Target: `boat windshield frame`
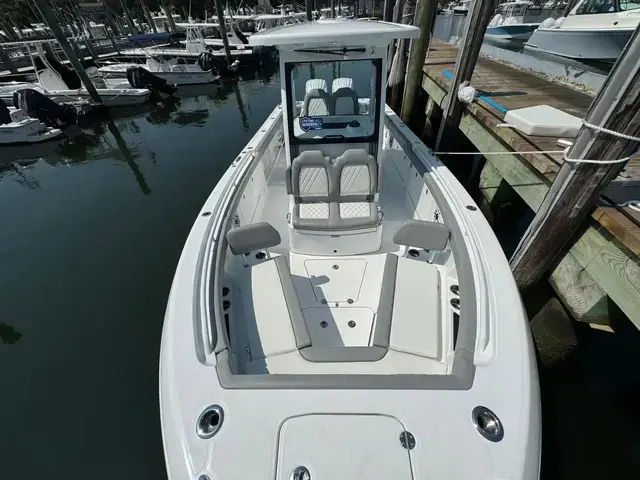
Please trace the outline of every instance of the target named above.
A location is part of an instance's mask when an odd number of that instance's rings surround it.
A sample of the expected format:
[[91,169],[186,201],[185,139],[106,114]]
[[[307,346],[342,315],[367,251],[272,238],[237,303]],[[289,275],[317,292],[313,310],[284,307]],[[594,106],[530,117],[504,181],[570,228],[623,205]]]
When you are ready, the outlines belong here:
[[[325,55],[320,55],[324,58],[317,60],[310,58],[303,60],[292,61],[287,60],[284,64],[285,85],[287,117],[287,125],[289,141],[290,145],[307,145],[353,143],[377,143],[380,135],[381,123],[381,108],[382,98],[381,93],[383,62],[381,58],[374,57],[364,58],[344,58],[332,60],[327,60]],[[336,63],[341,62],[371,62],[375,73],[375,84],[372,86],[373,90],[370,94],[375,101],[375,111],[366,115],[373,118],[373,131],[370,135],[361,137],[349,136],[328,136],[321,138],[301,138],[295,135],[294,128],[294,121],[299,118],[295,110],[296,104],[296,100],[293,96],[292,74],[295,67],[301,64],[311,64],[316,63],[325,65],[332,62]]]

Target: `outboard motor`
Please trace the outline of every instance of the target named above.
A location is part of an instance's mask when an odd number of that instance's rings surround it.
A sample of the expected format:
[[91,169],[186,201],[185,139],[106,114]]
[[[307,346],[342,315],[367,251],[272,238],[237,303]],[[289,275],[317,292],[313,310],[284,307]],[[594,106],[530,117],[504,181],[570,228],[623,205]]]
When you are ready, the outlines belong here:
[[205,72],[212,70],[214,68],[216,61],[214,55],[209,52],[202,52],[198,57],[197,62],[198,66]]
[[147,88],[151,90],[156,90],[168,95],[172,95],[176,92],[177,88],[175,84],[169,83],[165,80],[158,77],[142,67],[138,66],[131,66],[127,68],[126,76],[129,83],[133,88]]
[[51,127],[59,128],[74,124],[77,122],[77,113],[74,107],[70,105],[60,105],[55,102],[43,94],[33,89],[21,89],[13,93],[13,99],[14,107],[23,110],[30,118],[36,118],[47,125]]
[[12,119],[9,111],[8,108],[4,102],[0,100],[0,125],[4,125],[7,124],[12,123]]

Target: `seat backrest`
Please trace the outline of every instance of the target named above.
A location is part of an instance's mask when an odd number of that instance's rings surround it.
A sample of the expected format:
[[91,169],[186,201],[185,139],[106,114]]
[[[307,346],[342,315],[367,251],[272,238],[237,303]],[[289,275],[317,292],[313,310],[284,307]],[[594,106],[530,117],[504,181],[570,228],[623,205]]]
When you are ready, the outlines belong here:
[[332,93],[332,109],[335,115],[357,115],[359,112],[359,108],[358,97],[355,91],[351,88],[343,87]]
[[341,77],[333,80],[332,85],[332,93],[336,93],[339,89],[344,88],[348,88],[353,89],[353,82],[352,78],[346,77]]
[[302,151],[300,155],[293,159],[291,167],[290,181],[287,190],[296,197],[297,202],[329,202],[330,192],[329,170],[331,166],[329,157],[325,157],[321,151],[318,150]]
[[327,90],[327,82],[323,79],[311,79],[306,82],[305,87],[305,93],[306,93],[312,90],[317,89],[322,90],[326,92]]
[[337,170],[338,186],[339,202],[368,201],[372,199],[378,188],[378,167],[374,157],[362,149],[349,149],[336,159],[335,168]]
[[332,100],[331,96],[328,95],[324,89],[313,89],[306,92],[302,112],[302,116],[326,116],[331,114]]

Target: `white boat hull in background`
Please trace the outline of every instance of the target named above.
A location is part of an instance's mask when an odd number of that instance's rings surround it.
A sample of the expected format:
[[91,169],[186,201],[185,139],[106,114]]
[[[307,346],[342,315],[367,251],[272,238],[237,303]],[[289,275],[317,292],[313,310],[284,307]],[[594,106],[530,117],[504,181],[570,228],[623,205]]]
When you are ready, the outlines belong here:
[[[114,80],[126,78],[126,71],[128,67],[135,66],[142,66],[150,71],[153,75],[179,86],[182,85],[192,85],[212,83],[218,81],[220,77],[212,71],[195,70],[195,68],[190,68],[179,71],[158,71],[150,70],[147,66],[133,63],[110,65],[98,68],[101,74],[105,75],[104,79],[108,85],[119,85],[123,83]],[[180,65],[179,67],[196,67],[194,66]]]
[[[93,100],[90,95],[85,89],[75,90],[47,90],[36,84],[23,82],[25,83],[0,84],[0,99],[9,106],[13,106],[13,93],[18,90],[27,88],[35,90],[45,95],[54,101],[60,103],[67,102],[89,102]],[[109,88],[98,88],[97,91],[101,98],[106,107],[120,107],[140,105],[148,101],[152,93],[147,89],[135,89],[130,87],[125,89],[117,90]]]
[[14,121],[7,124],[0,125],[0,146],[13,145],[42,143],[60,137],[63,133],[61,129],[49,127],[37,119],[29,118],[22,110],[10,109],[11,116]]
[[550,28],[538,28],[531,36],[525,46],[527,50],[539,51],[575,60],[599,62],[614,63],[633,34],[634,29],[594,29]]

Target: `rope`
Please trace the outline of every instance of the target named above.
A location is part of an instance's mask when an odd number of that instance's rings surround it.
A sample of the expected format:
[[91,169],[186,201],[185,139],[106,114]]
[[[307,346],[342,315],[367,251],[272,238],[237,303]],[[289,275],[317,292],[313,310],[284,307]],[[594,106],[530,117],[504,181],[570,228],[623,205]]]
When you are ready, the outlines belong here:
[[640,200],[631,200],[620,203],[619,202],[618,206],[625,207],[627,207],[635,211],[640,212]]
[[611,160],[589,159],[573,159],[567,157],[569,146],[567,149],[561,150],[535,151],[500,151],[478,152],[443,152],[445,151],[432,152],[436,155],[481,155],[485,156],[498,155],[528,155],[551,154],[563,154],[563,160],[570,163],[604,164],[614,164],[626,162],[635,157],[635,152],[633,155],[619,159]]
[[582,122],[585,127],[604,133],[624,139],[631,141],[640,142],[640,137],[636,137],[605,128],[603,127],[592,124],[583,119]]
[[535,150],[537,151],[500,151],[478,152],[442,152],[444,151],[432,152],[436,155],[478,155],[478,154],[486,156],[489,155],[522,155],[529,154],[527,155],[544,154],[564,154],[566,150],[557,150],[541,151]]

